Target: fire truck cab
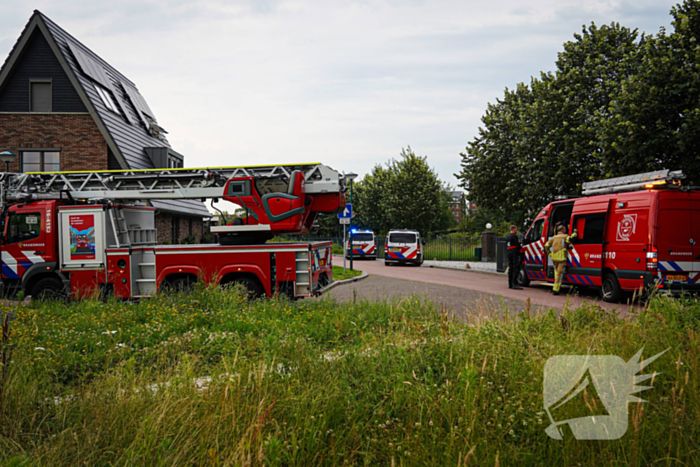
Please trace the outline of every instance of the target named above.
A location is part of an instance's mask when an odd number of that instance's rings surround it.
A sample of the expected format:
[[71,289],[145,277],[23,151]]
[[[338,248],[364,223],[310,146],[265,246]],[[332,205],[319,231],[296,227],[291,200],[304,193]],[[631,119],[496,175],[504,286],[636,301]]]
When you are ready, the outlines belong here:
[[571,235],[575,229],[579,233],[572,241],[564,284],[601,288],[604,301],[619,301],[626,292],[644,292],[655,288],[674,293],[700,291],[700,192],[695,187],[681,187],[682,172],[666,170],[584,184],[582,197],[556,201],[544,207],[538,214],[524,237],[523,267],[520,276],[520,285],[527,286],[532,281],[554,282],[553,264],[546,253],[544,245],[555,233],[556,225],[564,224]]

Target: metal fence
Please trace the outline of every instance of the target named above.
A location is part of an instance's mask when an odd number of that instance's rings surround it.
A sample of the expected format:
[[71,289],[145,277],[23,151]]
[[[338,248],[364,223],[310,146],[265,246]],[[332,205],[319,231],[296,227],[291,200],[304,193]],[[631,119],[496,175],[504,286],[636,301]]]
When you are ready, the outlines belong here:
[[[437,238],[435,239],[428,239],[423,247],[424,256],[425,260],[452,261],[481,261],[481,244],[480,240],[459,239],[447,238]],[[334,245],[334,254],[342,254],[343,250],[343,237],[286,236],[282,237],[277,237],[276,240],[283,241],[332,241]],[[377,237],[377,258],[384,258],[385,242],[385,237]]]
[[424,249],[424,258],[427,260],[452,261],[481,261],[481,242],[477,240],[460,239],[449,238],[439,238],[427,240]]

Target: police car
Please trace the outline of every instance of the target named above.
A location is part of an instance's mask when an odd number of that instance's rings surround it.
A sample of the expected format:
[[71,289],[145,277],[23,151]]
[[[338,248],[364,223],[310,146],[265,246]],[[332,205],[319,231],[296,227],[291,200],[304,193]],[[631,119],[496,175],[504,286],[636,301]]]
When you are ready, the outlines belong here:
[[424,262],[424,255],[422,249],[424,242],[420,237],[419,231],[413,230],[392,230],[388,233],[385,244],[385,265],[400,264],[411,264],[419,266]]
[[377,245],[375,236],[373,230],[366,230],[352,229],[350,238],[347,245],[347,254],[346,258],[348,259],[352,256],[353,259],[367,258],[370,259],[376,259],[376,249]]

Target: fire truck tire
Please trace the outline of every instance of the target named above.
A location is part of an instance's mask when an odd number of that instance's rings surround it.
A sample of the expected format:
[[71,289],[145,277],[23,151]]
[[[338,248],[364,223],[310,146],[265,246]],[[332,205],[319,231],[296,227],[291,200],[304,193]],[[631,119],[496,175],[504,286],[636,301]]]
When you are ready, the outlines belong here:
[[248,298],[252,299],[256,299],[264,295],[264,290],[258,281],[252,278],[248,277],[240,277],[232,280],[227,284],[233,285],[240,284],[247,290],[247,294]]
[[518,274],[517,281],[518,285],[523,287],[527,287],[529,286],[531,281],[530,280],[527,276],[525,270],[521,269]]
[[31,290],[31,295],[34,300],[42,300],[64,298],[63,285],[57,278],[48,277],[38,281]]
[[601,291],[603,300],[606,302],[618,302],[622,297],[623,293],[618,281],[616,277],[613,273],[606,273],[603,277],[602,286]]
[[168,284],[168,288],[173,291],[176,292],[188,293],[194,291],[194,285],[195,281],[189,277],[181,277],[173,280]]

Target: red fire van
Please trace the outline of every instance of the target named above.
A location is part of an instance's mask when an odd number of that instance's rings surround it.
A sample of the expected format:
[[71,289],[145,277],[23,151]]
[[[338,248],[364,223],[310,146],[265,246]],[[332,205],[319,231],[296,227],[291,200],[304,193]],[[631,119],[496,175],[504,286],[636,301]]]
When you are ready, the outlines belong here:
[[604,301],[619,301],[625,292],[643,291],[655,288],[675,293],[700,291],[700,189],[680,186],[683,173],[666,170],[584,184],[582,197],[552,202],[540,211],[525,235],[523,261],[519,282],[525,287],[532,281],[554,282],[551,262],[546,254],[544,246],[558,224],[564,224],[570,233],[577,228],[578,234],[570,250],[565,284],[602,288]]

